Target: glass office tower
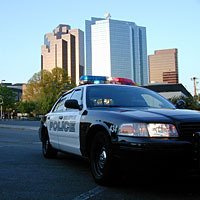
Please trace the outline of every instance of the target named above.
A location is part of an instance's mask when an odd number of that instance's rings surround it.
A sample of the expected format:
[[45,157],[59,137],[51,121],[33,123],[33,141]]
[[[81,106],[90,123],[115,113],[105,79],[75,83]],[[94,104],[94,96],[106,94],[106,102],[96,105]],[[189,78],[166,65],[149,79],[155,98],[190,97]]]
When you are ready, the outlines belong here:
[[86,20],[85,25],[86,31],[86,75],[102,75],[107,76],[128,78],[133,80],[139,84],[144,85],[148,84],[148,74],[147,55],[146,32],[146,28],[138,26],[134,23],[130,22],[115,20],[109,18],[105,19],[99,18],[91,18],[91,20]]

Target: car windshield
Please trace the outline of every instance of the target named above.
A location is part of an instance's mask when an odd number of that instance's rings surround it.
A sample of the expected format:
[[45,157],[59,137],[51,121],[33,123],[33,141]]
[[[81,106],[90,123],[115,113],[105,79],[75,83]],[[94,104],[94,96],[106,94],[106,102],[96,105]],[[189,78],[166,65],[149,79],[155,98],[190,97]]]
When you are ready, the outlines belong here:
[[104,85],[99,85],[95,86],[92,86],[87,88],[87,107],[91,108],[92,107],[135,107],[139,108],[143,107],[154,108],[162,108],[173,109],[175,108],[173,104],[172,104],[167,100],[165,98],[154,92],[145,88],[140,87],[128,86],[105,85]]

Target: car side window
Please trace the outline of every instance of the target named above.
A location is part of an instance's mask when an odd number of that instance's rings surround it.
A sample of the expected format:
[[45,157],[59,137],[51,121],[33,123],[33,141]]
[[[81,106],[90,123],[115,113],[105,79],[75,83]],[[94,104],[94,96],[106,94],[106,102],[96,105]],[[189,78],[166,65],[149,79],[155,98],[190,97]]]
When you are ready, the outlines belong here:
[[158,108],[162,108],[163,106],[162,102],[152,96],[148,95],[149,94],[144,94],[142,95],[146,102],[149,107]]
[[59,101],[57,103],[53,111],[54,112],[62,112],[66,110],[65,106],[64,105],[66,100],[69,99],[72,93],[69,93],[65,95],[66,96],[61,97]]
[[82,98],[82,90],[80,89],[78,89],[74,91],[70,99],[74,99],[78,100],[79,104],[81,102]]

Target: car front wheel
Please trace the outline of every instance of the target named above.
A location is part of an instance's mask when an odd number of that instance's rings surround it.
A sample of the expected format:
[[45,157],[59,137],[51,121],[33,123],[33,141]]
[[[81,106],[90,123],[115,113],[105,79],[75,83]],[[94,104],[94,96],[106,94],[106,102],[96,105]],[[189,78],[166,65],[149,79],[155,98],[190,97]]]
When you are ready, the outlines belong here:
[[51,145],[48,137],[46,138],[42,141],[42,148],[43,156],[46,158],[55,158],[57,154],[57,152]]
[[94,137],[91,147],[90,156],[90,160],[91,172],[95,180],[98,184],[104,185],[109,183],[112,177],[112,172],[111,168],[112,162],[112,151],[110,141],[108,136],[103,132],[98,132]]

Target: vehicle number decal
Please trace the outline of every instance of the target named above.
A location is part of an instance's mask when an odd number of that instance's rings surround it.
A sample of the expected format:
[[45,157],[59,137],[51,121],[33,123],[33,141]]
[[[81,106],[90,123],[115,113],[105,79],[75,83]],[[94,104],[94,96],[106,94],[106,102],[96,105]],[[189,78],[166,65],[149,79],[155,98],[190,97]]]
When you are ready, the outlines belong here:
[[110,128],[109,128],[112,133],[115,132],[113,133],[117,132],[118,126],[116,125],[111,125]]

